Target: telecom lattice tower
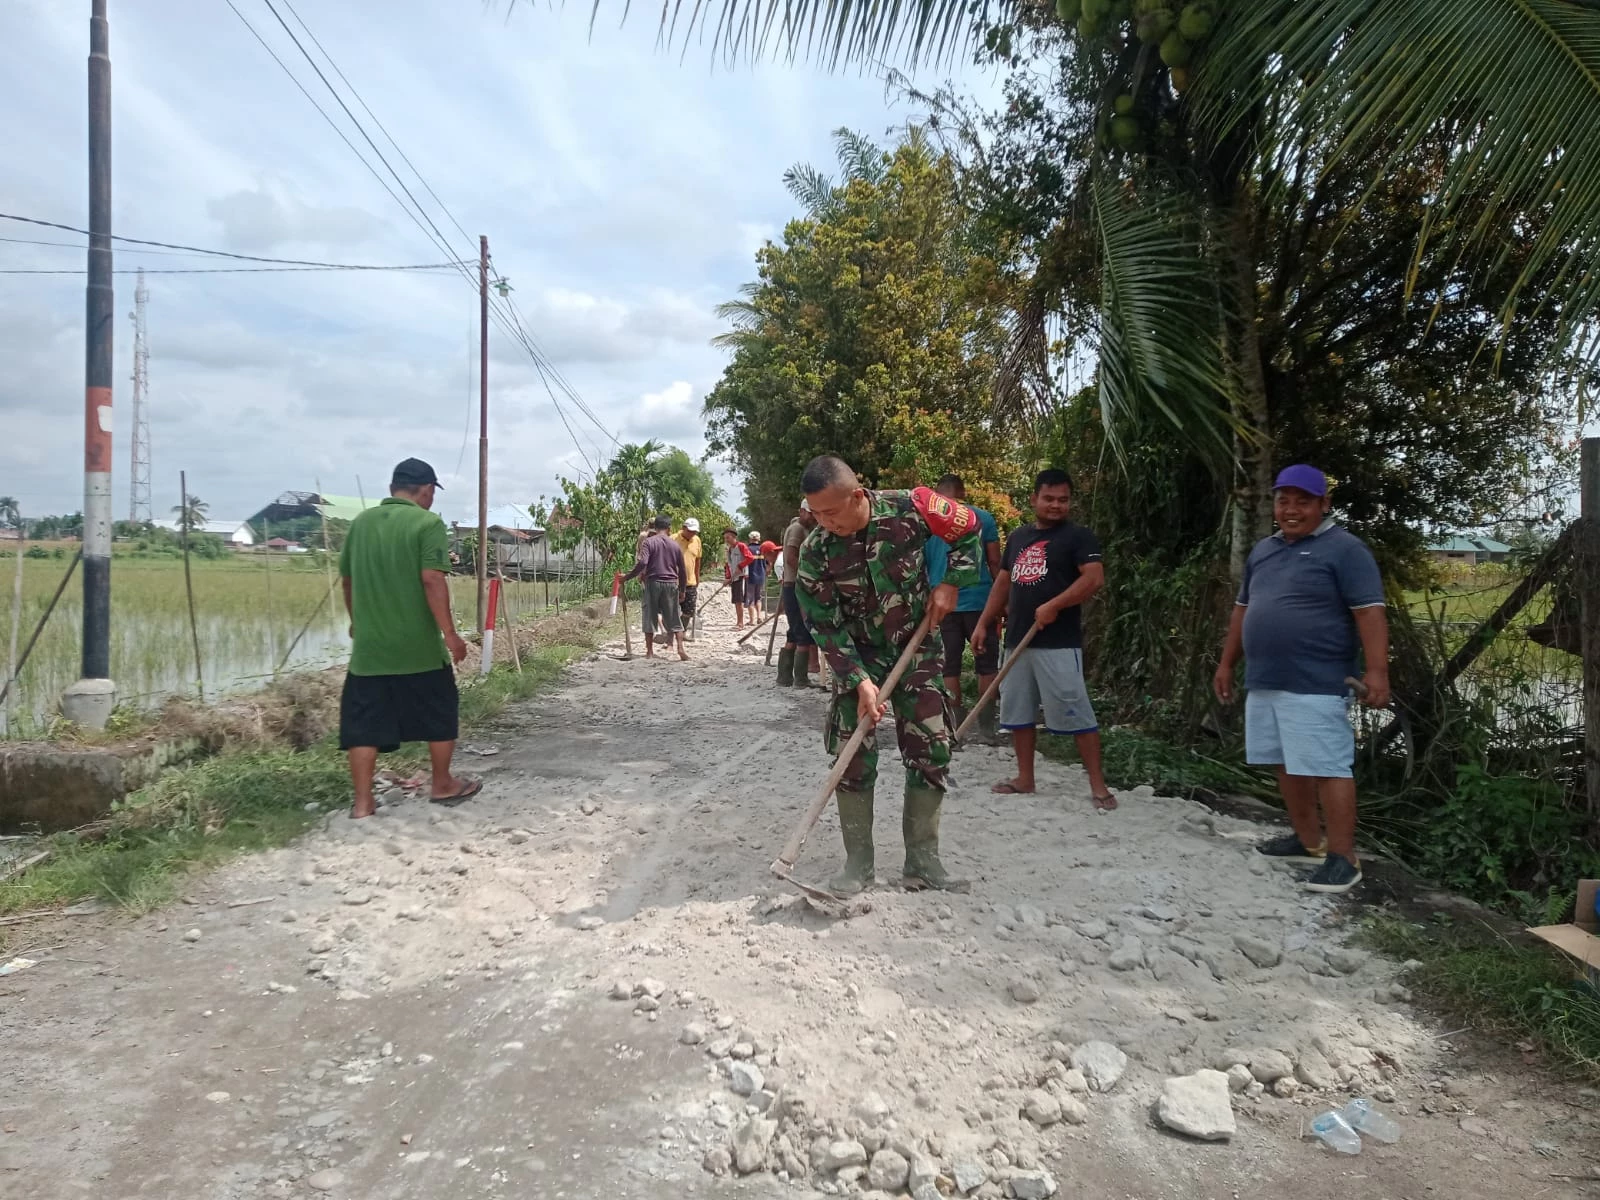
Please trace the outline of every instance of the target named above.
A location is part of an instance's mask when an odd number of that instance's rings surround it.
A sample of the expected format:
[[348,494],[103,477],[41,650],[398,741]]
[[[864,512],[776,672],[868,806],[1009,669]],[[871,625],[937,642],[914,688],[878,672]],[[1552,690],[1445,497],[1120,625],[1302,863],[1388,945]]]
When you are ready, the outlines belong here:
[[135,293],[135,309],[131,315],[135,328],[133,359],[133,432],[132,439],[130,520],[134,522],[148,522],[152,519],[151,496],[151,460],[148,403],[148,349],[146,333],[146,308],[148,293],[142,269],[138,272]]

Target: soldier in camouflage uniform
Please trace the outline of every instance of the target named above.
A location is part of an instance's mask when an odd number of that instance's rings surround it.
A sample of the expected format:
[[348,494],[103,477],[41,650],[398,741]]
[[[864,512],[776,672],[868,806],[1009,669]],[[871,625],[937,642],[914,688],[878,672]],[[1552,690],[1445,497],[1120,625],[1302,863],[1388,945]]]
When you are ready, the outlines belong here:
[[[906,775],[903,818],[906,886],[948,889],[963,886],[945,873],[938,852],[939,819],[951,751],[952,733],[942,685],[942,655],[938,636],[928,636],[892,694],[883,698],[878,690],[927,612],[934,627],[956,605],[958,588],[979,581],[980,528],[974,511],[925,487],[907,491],[870,491],[860,486],[852,470],[838,458],[821,457],[806,466],[801,487],[819,524],[801,545],[797,590],[803,615],[841,687],[830,709],[825,742],[830,753],[837,754],[861,720],[875,722],[892,707]],[[836,792],[848,861],[829,886],[842,894],[856,893],[873,881],[875,865],[872,833],[877,754],[871,738],[856,752]],[[931,534],[951,544],[945,582],[929,592],[923,547]]]

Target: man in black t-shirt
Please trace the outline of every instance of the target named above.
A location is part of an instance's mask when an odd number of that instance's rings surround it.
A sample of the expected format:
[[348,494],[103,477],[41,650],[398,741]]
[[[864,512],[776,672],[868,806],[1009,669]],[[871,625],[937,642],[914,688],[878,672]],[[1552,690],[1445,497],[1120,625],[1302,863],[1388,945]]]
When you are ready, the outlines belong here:
[[1042,627],[1007,676],[1001,690],[999,725],[1012,733],[1018,764],[1017,777],[995,784],[992,791],[1003,794],[1033,793],[1037,714],[1042,706],[1047,732],[1073,736],[1090,783],[1095,809],[1110,812],[1118,803],[1103,781],[1099,729],[1083,679],[1081,604],[1104,586],[1100,545],[1092,532],[1069,521],[1073,484],[1067,472],[1050,468],[1037,475],[1032,498],[1035,521],[1014,531],[1007,540],[1001,568],[972,640],[975,652],[986,642],[1002,612],[1006,614],[1006,648],[1012,653],[1034,623]]

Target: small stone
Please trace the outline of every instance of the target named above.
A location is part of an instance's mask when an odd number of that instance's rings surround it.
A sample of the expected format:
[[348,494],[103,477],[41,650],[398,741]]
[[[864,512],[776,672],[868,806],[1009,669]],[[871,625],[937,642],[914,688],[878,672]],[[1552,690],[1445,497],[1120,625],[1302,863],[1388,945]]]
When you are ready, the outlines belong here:
[[679,1038],[680,1043],[687,1046],[695,1046],[703,1043],[708,1035],[704,1025],[697,1023],[690,1023],[682,1029]]
[[1126,1069],[1127,1055],[1117,1047],[1104,1041],[1091,1041],[1077,1048],[1073,1053],[1071,1065],[1083,1073],[1091,1089],[1097,1092],[1109,1092],[1114,1088]]
[[1010,984],[1009,992],[1013,1000],[1022,1004],[1032,1004],[1037,1002],[1041,996],[1040,988],[1033,980],[1023,978],[1014,981]]
[[723,1146],[718,1146],[707,1151],[702,1160],[702,1168],[707,1172],[715,1176],[726,1176],[732,1168],[733,1162],[733,1156],[729,1149]]
[[1046,925],[1047,921],[1045,913],[1037,907],[1026,904],[1020,904],[1014,909],[1016,926],[1042,929]]
[[1293,1098],[1298,1092],[1301,1086],[1298,1080],[1292,1075],[1278,1079],[1272,1086],[1273,1093],[1280,1098],[1287,1099]]
[[749,1096],[763,1088],[764,1080],[761,1070],[753,1064],[736,1060],[730,1066],[730,1088],[736,1095]]
[[1294,1065],[1287,1055],[1278,1050],[1262,1049],[1250,1052],[1249,1067],[1254,1079],[1265,1085],[1270,1085],[1283,1078],[1293,1075]]
[[341,899],[344,904],[350,906],[364,906],[370,903],[374,895],[369,891],[363,891],[350,892]]
[[618,980],[612,984],[609,995],[611,999],[621,1001],[631,1000],[635,995],[632,986],[624,981]]
[[530,840],[530,835],[527,831],[520,830],[514,830],[506,837],[510,845],[520,845],[524,844]]
[[607,924],[603,918],[593,915],[588,915],[577,918],[576,927],[579,931],[594,931]]
[[339,1169],[329,1168],[312,1173],[306,1180],[307,1185],[314,1190],[321,1191],[331,1191],[340,1186],[344,1180],[343,1174]]
[[1063,1122],[1070,1125],[1082,1125],[1088,1121],[1089,1110],[1083,1102],[1072,1096],[1060,1097],[1061,1114]]
[[1494,1131],[1492,1126],[1480,1117],[1468,1116],[1460,1119],[1458,1124],[1462,1131],[1476,1137],[1491,1137]]
[[956,1161],[953,1165],[953,1177],[957,1190],[963,1193],[971,1193],[988,1181],[988,1168],[977,1159],[969,1158]]
[[740,1174],[751,1174],[766,1169],[769,1160],[771,1144],[777,1128],[777,1122],[763,1117],[756,1117],[745,1120],[732,1135],[733,1164]]
[[706,1054],[714,1059],[724,1059],[730,1057],[733,1046],[731,1039],[719,1038],[713,1040],[706,1045]]
[[1095,919],[1088,919],[1074,922],[1073,926],[1080,935],[1091,940],[1104,940],[1109,936],[1110,928],[1106,921]]
[[755,1056],[755,1048],[752,1042],[735,1042],[730,1051],[731,1057],[738,1060],[752,1060]]
[[1041,1127],[1047,1127],[1060,1121],[1062,1117],[1061,1103],[1056,1097],[1045,1091],[1040,1090],[1029,1093],[1024,1104],[1023,1113],[1030,1121]]
[[853,1107],[852,1114],[869,1127],[874,1127],[883,1123],[890,1115],[890,1107],[880,1094],[874,1091],[870,1091]]
[[867,1151],[859,1141],[849,1140],[832,1141],[827,1144],[822,1155],[821,1170],[831,1173],[854,1167],[863,1169],[868,1161]]
[[336,941],[332,933],[324,932],[314,939],[310,947],[310,952],[315,955],[330,953],[335,947]]
[[1237,1094],[1244,1093],[1255,1080],[1247,1065],[1236,1064],[1229,1067],[1226,1073],[1228,1079],[1230,1092]]
[[1225,1141],[1232,1137],[1237,1128],[1231,1106],[1228,1077],[1218,1071],[1202,1070],[1190,1076],[1167,1078],[1157,1108],[1157,1116],[1161,1123],[1183,1135],[1206,1141]]
[[202,939],[202,932],[197,928],[190,928],[183,936],[184,941],[190,943],[195,943]]
[[1301,1083],[1308,1087],[1319,1090],[1331,1090],[1339,1085],[1339,1076],[1323,1054],[1313,1047],[1302,1052],[1295,1068],[1295,1078]]
[[1237,949],[1256,966],[1262,968],[1271,968],[1280,964],[1283,956],[1282,947],[1257,937],[1243,933],[1234,935],[1234,943]]
[[647,995],[658,1000],[666,990],[666,984],[657,979],[646,977],[634,983],[633,995]]
[[1396,1103],[1396,1091],[1390,1084],[1380,1084],[1373,1087],[1372,1092],[1372,1098],[1380,1103],[1391,1104]]
[[1070,1093],[1074,1095],[1086,1095],[1090,1090],[1088,1081],[1084,1073],[1075,1067],[1066,1071],[1061,1078],[1062,1085]]
[[908,1176],[906,1185],[914,1196],[919,1189],[936,1185],[939,1172],[937,1162],[926,1154],[917,1153],[912,1155],[909,1161]]
[[1010,1180],[1011,1194],[1018,1200],[1046,1200],[1055,1194],[1058,1185],[1051,1173],[1041,1170],[1025,1170],[1012,1173]]
[[1123,938],[1108,959],[1108,964],[1113,971],[1128,971],[1136,969],[1144,964],[1145,958],[1143,944],[1138,937],[1130,935]]
[[638,997],[635,1008],[637,1012],[654,1013],[660,1009],[660,1001],[652,997],[646,996]]
[[1370,956],[1362,951],[1346,948],[1332,948],[1327,951],[1325,956],[1329,966],[1340,973],[1348,975],[1357,972],[1370,961]]
[[209,1102],[216,1104],[226,1103],[231,1098],[230,1093],[223,1091],[214,1091],[206,1094],[205,1099]]
[[866,1177],[869,1184],[876,1189],[888,1192],[896,1192],[905,1186],[909,1175],[909,1164],[907,1159],[893,1149],[881,1149],[871,1157]]

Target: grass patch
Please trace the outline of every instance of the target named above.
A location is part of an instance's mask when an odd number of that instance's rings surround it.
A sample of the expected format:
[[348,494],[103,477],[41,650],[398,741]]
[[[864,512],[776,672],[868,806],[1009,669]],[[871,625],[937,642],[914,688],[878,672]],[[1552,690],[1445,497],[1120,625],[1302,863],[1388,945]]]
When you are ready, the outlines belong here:
[[[1238,762],[1207,756],[1194,749],[1181,747],[1130,727],[1102,728],[1103,767],[1108,784],[1119,789],[1149,784],[1159,794],[1189,797],[1197,792],[1253,795],[1271,800],[1277,795],[1273,777]],[[1043,757],[1060,762],[1078,762],[1073,738],[1042,734],[1039,739],[1039,752]]]
[[1572,963],[1544,945],[1514,942],[1484,925],[1422,925],[1382,915],[1367,921],[1358,940],[1388,957],[1422,964],[1409,973],[1405,982],[1419,999],[1450,1022],[1512,1043],[1531,1042],[1545,1051],[1555,1063],[1593,1079],[1600,1079],[1600,993],[1592,983],[1576,978]]
[[[0,915],[99,897],[135,913],[148,912],[178,896],[189,872],[214,866],[238,854],[285,845],[323,819],[325,810],[348,803],[350,787],[345,758],[330,737],[301,752],[256,747],[222,755],[170,773],[122,802],[110,816],[95,825],[48,839],[52,858],[0,887]],[[524,655],[522,672],[499,666],[487,677],[462,684],[461,710],[464,733],[491,720],[508,705],[530,697],[556,683],[569,663],[591,651],[606,631],[565,618],[559,633],[563,640]],[[385,757],[385,762],[412,763],[427,755],[419,745]],[[21,934],[21,927],[0,930],[0,948]],[[310,802],[321,806],[318,811],[305,811]]]

